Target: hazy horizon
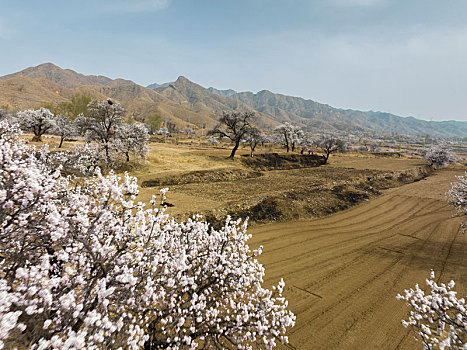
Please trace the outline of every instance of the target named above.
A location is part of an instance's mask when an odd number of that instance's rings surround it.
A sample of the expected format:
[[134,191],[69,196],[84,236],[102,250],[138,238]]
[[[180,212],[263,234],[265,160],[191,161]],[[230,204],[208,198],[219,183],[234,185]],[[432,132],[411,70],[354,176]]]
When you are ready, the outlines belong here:
[[5,75],[47,62],[88,75],[100,75],[131,80],[144,86],[172,81],[181,75],[205,87],[257,92],[263,90],[300,97],[339,108],[388,112],[396,115],[427,120],[467,120],[467,114],[464,110],[464,93],[467,89],[467,71],[464,67],[467,57],[467,25],[465,21],[467,2],[451,1],[448,6],[432,0],[397,1],[383,0],[335,0],[295,1],[292,7],[288,1],[244,0],[234,2],[163,0],[109,1],[95,2],[88,0],[77,3],[54,1],[31,1],[17,2],[0,0],[0,51],[8,54],[0,55],[0,75]]

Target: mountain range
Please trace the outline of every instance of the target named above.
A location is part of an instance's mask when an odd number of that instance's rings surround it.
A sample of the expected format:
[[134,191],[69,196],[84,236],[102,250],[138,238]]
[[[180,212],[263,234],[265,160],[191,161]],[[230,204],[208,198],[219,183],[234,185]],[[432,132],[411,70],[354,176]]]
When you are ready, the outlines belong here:
[[155,83],[145,87],[124,79],[112,79],[104,76],[84,75],[69,69],[63,69],[51,63],[47,63],[34,67],[27,68],[21,71],[0,77],[0,108],[8,107],[11,111],[37,107],[44,103],[57,103],[67,101],[76,93],[85,94],[97,99],[111,98],[120,102],[135,119],[143,121],[149,114],[159,114],[182,129],[190,123],[194,128],[203,126],[209,128],[216,124],[217,118],[224,112],[251,110],[256,113],[258,126],[268,129],[287,121],[301,126],[308,130],[316,132],[338,131],[343,132],[357,132],[381,134],[429,135],[439,137],[467,137],[467,122],[453,121],[438,122],[421,120],[411,117],[401,117],[385,112],[362,111],[336,108],[310,100],[271,92],[267,90],[256,92],[239,92],[232,90],[219,90],[213,87],[205,88],[181,76],[176,81],[162,84]]

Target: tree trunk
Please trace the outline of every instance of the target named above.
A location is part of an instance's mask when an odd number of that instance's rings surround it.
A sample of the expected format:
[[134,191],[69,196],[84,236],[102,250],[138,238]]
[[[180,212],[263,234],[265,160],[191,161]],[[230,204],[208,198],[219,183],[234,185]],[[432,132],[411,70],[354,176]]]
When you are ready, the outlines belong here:
[[237,150],[239,146],[239,141],[236,141],[235,145],[231,152],[230,156],[227,158],[229,158],[233,159]]
[[32,137],[32,142],[42,142],[41,135],[34,135],[33,139]]
[[108,144],[106,144],[104,145],[106,156],[107,162],[110,163],[109,147]]
[[126,162],[129,162],[130,160],[129,153],[127,152],[125,153],[126,157]]
[[251,149],[250,156],[253,157],[254,155],[254,151],[257,145],[256,143],[254,144],[250,144]]
[[60,140],[60,144],[59,144],[58,148],[61,148],[64,140],[64,139],[63,135]]

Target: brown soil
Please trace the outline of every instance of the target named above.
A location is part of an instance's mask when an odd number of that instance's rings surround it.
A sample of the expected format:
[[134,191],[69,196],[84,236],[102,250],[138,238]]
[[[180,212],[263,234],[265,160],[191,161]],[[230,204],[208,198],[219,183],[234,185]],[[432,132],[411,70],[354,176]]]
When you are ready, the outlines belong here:
[[195,171],[179,174],[166,174],[160,175],[150,180],[143,181],[141,184],[142,187],[151,187],[193,183],[210,182],[225,182],[236,181],[244,179],[260,177],[263,173],[256,171],[250,171],[242,169],[228,168],[227,169],[209,170],[203,170]]
[[459,220],[451,218],[453,212],[446,202],[445,193],[456,175],[462,174],[463,168],[454,169],[444,169],[423,180],[385,191],[383,195],[357,206],[322,219],[270,224],[250,228],[249,232],[253,234],[251,247],[264,246],[263,254],[260,258],[266,269],[266,284],[276,283],[282,276],[287,284],[285,294],[290,303],[290,307],[297,316],[297,324],[289,333],[291,349],[422,349],[421,343],[413,341],[413,334],[401,325],[401,320],[407,317],[408,309],[403,302],[396,300],[395,296],[418,283],[422,286],[432,268],[440,281],[456,280],[456,289],[462,297],[467,292],[467,235],[459,233]]
[[287,154],[270,153],[266,154],[259,154],[252,157],[248,155],[243,155],[241,159],[243,163],[248,167],[260,170],[265,170],[292,169],[301,168],[316,167],[325,164],[325,158],[321,156],[313,155]]
[[[375,170],[361,170],[345,168],[335,168],[325,166],[317,168],[305,168],[262,172],[263,176],[257,177],[241,178],[236,181],[191,183],[172,186],[167,198],[174,206],[170,208],[168,212],[180,219],[184,219],[196,213],[204,215],[208,221],[216,227],[221,225],[227,215],[244,218],[249,217],[251,222],[260,223],[275,221],[283,221],[296,220],[303,218],[319,218],[345,209],[380,194],[381,190],[412,182],[426,177],[430,171],[424,167],[395,172],[387,172]],[[224,172],[212,170],[207,173],[212,178],[219,178]]]

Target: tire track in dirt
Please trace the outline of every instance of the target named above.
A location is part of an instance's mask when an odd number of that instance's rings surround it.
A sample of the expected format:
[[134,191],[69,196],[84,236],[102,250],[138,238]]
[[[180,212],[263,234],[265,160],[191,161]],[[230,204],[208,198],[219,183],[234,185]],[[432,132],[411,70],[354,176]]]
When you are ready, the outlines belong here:
[[[285,295],[289,301],[290,308],[297,314],[297,324],[289,333],[292,347],[298,349],[420,349],[420,344],[414,343],[413,338],[400,323],[406,317],[408,310],[395,296],[418,283],[422,286],[432,267],[445,283],[455,275],[459,293],[465,292],[467,259],[463,235],[458,235],[458,223],[450,218],[450,209],[444,200],[438,199],[431,193],[436,184],[446,183],[448,187],[455,174],[446,172],[434,176],[425,181],[403,186],[378,198],[337,214],[318,220],[264,225],[249,229],[253,236],[251,246],[264,244],[264,252],[260,259],[266,269],[266,284],[275,283],[282,276],[286,283]],[[446,188],[437,186],[437,190],[441,193],[446,193]]]
[[[332,271],[331,271],[322,278],[318,280],[314,281],[310,284],[306,286],[307,289],[316,285],[323,285],[327,280],[331,280],[337,277],[339,273],[344,273],[346,269],[352,268],[353,263],[357,262],[361,262],[361,260],[365,256],[359,255],[350,262],[346,262]],[[338,259],[341,260],[345,256],[343,255],[331,258],[334,260]],[[408,248],[419,241],[415,241],[410,244],[406,247]],[[406,254],[403,250],[402,252],[396,252],[402,254]],[[395,234],[390,236],[392,237],[397,236]],[[427,228],[432,225],[426,225]],[[384,240],[388,237],[381,239]],[[425,227],[421,229],[422,231]],[[369,254],[371,253],[367,253],[367,255]]]
[[[361,235],[344,240],[339,241],[339,245],[348,244],[355,244],[360,243],[360,245],[356,248],[340,255],[331,257],[328,259],[340,259],[350,254],[353,254],[364,249],[368,249],[375,246],[379,243],[399,235],[398,233],[393,233],[389,236],[385,236],[370,241],[366,243],[363,240],[373,239],[374,236],[381,236],[383,232],[390,230],[402,225],[406,222],[406,218],[403,217],[399,222],[391,223],[390,226],[380,230],[377,228],[389,223],[382,223],[380,226],[372,227],[367,232]],[[274,264],[281,264],[291,260],[296,264],[300,263],[303,257],[303,253],[299,252],[285,258],[279,259],[273,262],[270,266]],[[334,233],[330,234],[325,234],[295,243],[292,245],[298,245],[302,246],[305,244],[312,244],[315,239],[317,240],[322,238],[326,238],[330,236],[337,237]],[[309,254],[325,250],[329,250],[337,245],[333,243],[305,251]],[[274,254],[274,251],[281,248],[271,249],[273,250],[267,249],[264,253],[265,255],[270,254]],[[420,228],[422,229],[429,224],[426,224]],[[283,249],[293,247],[289,245]],[[355,232],[356,236],[361,232]],[[309,265],[306,267],[312,267],[315,265]],[[319,262],[321,263],[326,262],[321,260]],[[345,247],[341,248],[345,250]]]
[[[324,237],[347,234],[350,232],[355,232],[361,228],[362,221],[370,220],[377,223],[372,226],[365,227],[365,231],[372,229],[380,229],[381,226],[388,225],[389,222],[385,220],[388,211],[396,213],[395,208],[396,208],[409,217],[405,218],[397,217],[398,222],[403,222],[411,217],[424,216],[430,215],[430,212],[423,212],[425,208],[412,201],[402,200],[395,203],[380,214],[368,216],[367,212],[361,213],[351,210],[348,211],[352,214],[356,214],[352,217],[355,223],[350,222],[346,225],[338,226],[330,224],[331,225],[316,226],[322,234],[315,235],[311,238],[306,238],[302,241],[295,242],[295,244],[300,244],[309,239],[319,239]],[[287,238],[291,237],[295,238],[303,236],[310,236],[309,232],[314,230],[314,226],[312,221],[310,225],[306,225],[306,227],[296,230],[289,234],[277,236],[274,234],[281,231],[268,231],[271,237],[262,241],[261,243],[269,246],[268,252],[278,249],[282,249],[283,241]],[[401,207],[401,202],[408,205],[410,207]],[[425,203],[425,207],[430,207],[432,203]],[[277,248],[273,245],[279,245],[279,247]],[[394,197],[390,197],[393,201]],[[362,214],[366,214],[366,216],[362,216]],[[281,226],[286,227],[282,223]],[[419,212],[423,214],[418,215]],[[415,211],[414,209],[418,207]]]
[[[339,215],[333,215],[334,221],[329,216],[322,219],[315,221],[306,222],[306,227],[301,231],[296,232],[307,232],[314,227],[324,228],[327,222],[329,222],[331,226],[337,229],[346,227],[347,229],[363,209],[364,206],[356,206],[339,213]],[[375,203],[373,214],[375,218],[379,216],[384,216],[388,209],[392,210],[397,207],[398,204],[394,204],[389,209],[386,204],[391,201],[391,197],[387,196],[388,197],[381,197],[374,199]],[[277,233],[281,233],[280,237],[283,238],[289,236],[295,235],[295,231],[288,234],[283,233],[284,228],[290,225],[292,223],[274,223],[263,225],[263,227],[268,227],[267,234],[273,236]],[[269,241],[269,237],[261,241],[265,243]],[[339,223],[345,223],[341,226],[335,225]],[[355,224],[359,224],[358,220],[356,220]],[[382,212],[378,212],[380,208]],[[300,222],[296,223],[300,225]],[[257,233],[261,235],[261,232]]]
[[[338,339],[337,344],[346,344],[345,337],[360,323],[366,318],[368,318],[381,303],[385,301],[385,295],[381,294],[376,294],[374,299],[371,303],[367,303],[364,310],[354,319],[350,327],[346,328],[339,336]],[[403,275],[407,273],[407,269],[414,256],[410,254],[410,258],[408,263],[401,266],[395,266],[398,264],[393,264],[390,268],[400,268],[400,270],[393,279],[393,287],[399,282]],[[429,233],[422,243],[419,241],[413,242],[412,245],[421,245],[420,249],[424,249],[431,238],[439,229],[441,224],[439,223],[430,229]],[[405,258],[408,258],[404,254],[398,262],[399,262]],[[371,287],[367,285],[367,290]],[[389,272],[390,269],[387,269],[386,272]],[[375,278],[372,282],[376,282]]]

